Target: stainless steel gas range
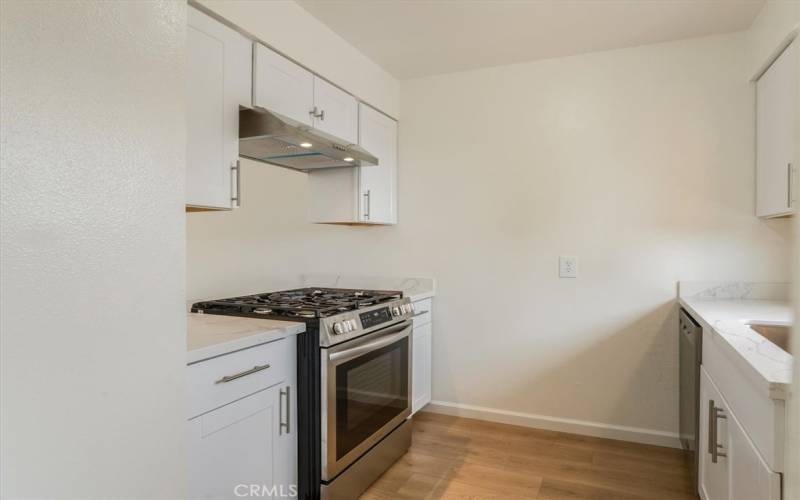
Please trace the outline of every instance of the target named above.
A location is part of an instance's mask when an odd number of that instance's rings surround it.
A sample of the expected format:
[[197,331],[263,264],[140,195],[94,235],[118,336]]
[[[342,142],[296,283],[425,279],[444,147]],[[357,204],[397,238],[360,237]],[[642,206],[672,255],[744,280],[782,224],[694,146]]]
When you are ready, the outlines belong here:
[[305,499],[355,499],[395,461],[405,453],[411,442],[411,369],[413,305],[401,292],[318,288],[300,289],[199,302],[191,307],[194,312],[302,321],[306,323],[306,332],[298,336],[298,471],[298,497]]

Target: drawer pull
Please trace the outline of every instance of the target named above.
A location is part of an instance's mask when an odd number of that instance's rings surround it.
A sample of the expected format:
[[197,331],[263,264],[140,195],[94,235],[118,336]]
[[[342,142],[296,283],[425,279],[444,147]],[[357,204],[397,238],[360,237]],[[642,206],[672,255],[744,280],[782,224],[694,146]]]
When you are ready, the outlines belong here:
[[713,464],[718,462],[718,457],[727,457],[726,453],[720,451],[724,446],[718,443],[718,419],[727,419],[727,416],[723,413],[723,409],[715,406],[714,400],[709,400],[709,409],[708,418],[709,422],[708,433],[708,453],[711,454]]
[[[285,388],[280,390],[280,406],[279,417],[281,420],[279,423],[279,434],[281,435],[285,433],[288,434],[291,432],[290,422],[291,420],[291,410],[290,389],[290,385]],[[286,422],[282,422],[283,414],[283,407],[284,395],[286,402],[286,408],[285,412],[286,418]]]
[[242,377],[270,368],[270,364],[258,365],[253,367],[253,368],[233,375],[225,376],[216,381],[215,380],[215,384],[226,383]]

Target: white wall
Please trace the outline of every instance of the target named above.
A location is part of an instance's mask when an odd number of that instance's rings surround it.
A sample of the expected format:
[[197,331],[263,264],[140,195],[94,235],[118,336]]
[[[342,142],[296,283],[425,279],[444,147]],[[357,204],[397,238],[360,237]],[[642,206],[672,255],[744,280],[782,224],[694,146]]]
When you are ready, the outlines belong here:
[[[310,272],[437,277],[434,352],[434,399],[501,410],[674,432],[677,424],[677,373],[675,287],[677,280],[786,280],[789,266],[790,220],[764,222],[754,217],[754,99],[743,33],[417,79],[402,83],[400,223],[397,227],[316,226],[304,222],[309,193],[304,174],[244,161],[244,208],[230,213],[188,213],[188,292],[190,298],[222,296],[283,286],[275,275]],[[558,254],[572,254],[580,257],[580,279],[560,280],[557,276]]]
[[198,0],[199,4],[210,9],[250,34],[323,76],[368,103],[397,118],[399,114],[399,84],[395,78],[294,2],[290,0],[255,1],[249,0]]
[[184,83],[185,5],[179,2],[52,2],[3,1],[0,49],[2,203],[0,304],[2,368],[0,497],[7,498],[181,498],[184,491],[184,378],[185,362],[184,263]]

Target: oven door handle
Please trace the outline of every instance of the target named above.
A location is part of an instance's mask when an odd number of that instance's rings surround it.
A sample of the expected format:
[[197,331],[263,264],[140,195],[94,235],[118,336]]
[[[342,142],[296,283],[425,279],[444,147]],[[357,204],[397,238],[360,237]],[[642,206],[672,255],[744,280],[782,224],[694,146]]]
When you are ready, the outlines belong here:
[[413,326],[409,324],[402,327],[399,331],[395,330],[395,333],[390,333],[383,335],[377,339],[348,349],[329,354],[328,361],[333,364],[338,365],[362,355],[368,352],[373,351],[391,344],[403,338],[408,337]]

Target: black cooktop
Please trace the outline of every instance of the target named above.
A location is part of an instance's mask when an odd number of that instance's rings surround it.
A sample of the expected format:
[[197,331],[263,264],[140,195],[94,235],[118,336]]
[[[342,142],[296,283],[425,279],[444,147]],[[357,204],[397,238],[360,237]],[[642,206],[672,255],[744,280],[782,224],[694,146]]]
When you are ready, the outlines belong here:
[[194,303],[191,311],[224,314],[257,314],[303,318],[321,318],[401,298],[402,292],[394,291],[364,290],[329,288],[303,288],[291,290],[243,296]]

